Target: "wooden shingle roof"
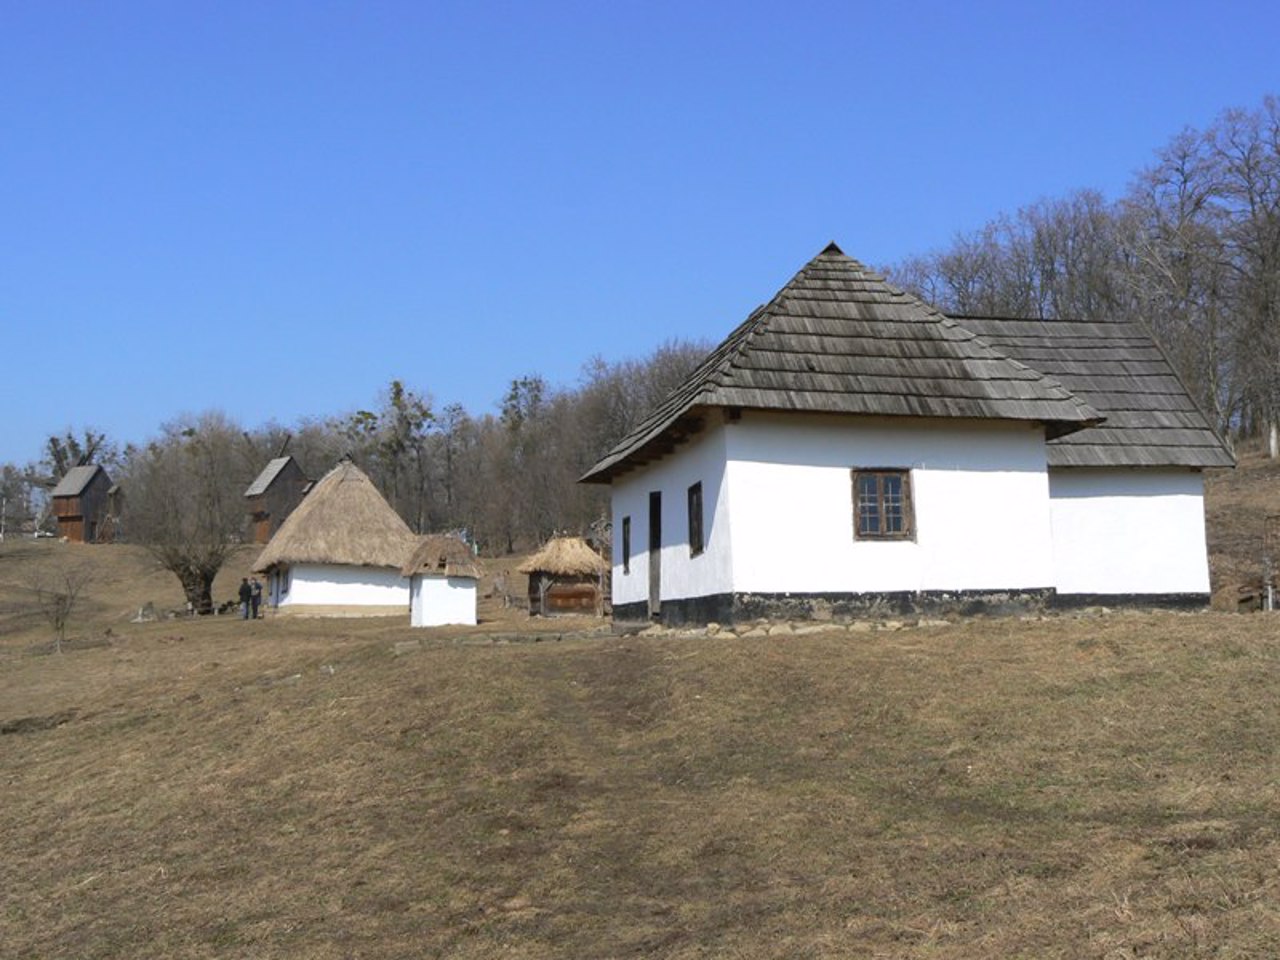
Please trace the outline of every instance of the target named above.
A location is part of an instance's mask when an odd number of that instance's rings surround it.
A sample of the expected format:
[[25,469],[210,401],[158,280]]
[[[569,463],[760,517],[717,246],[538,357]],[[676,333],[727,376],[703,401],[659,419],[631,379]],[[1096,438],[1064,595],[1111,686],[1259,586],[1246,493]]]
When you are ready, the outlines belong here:
[[80,496],[94,479],[99,471],[105,471],[98,463],[71,467],[59,481],[50,494],[53,497],[71,497]]
[[1126,322],[1095,322],[966,317],[953,318],[1008,355],[1053,376],[1107,417],[1102,425],[1052,440],[1048,446],[1048,462],[1051,467],[1145,466],[1231,467],[1235,460],[1191,398],[1160,348],[1137,324]]
[[698,429],[708,407],[869,415],[1043,421],[1051,437],[1066,434],[1100,421],[1101,415],[1050,376],[999,353],[969,330],[889,283],[832,244],[807,264],[769,302],[755,311],[723,341],[676,391],[581,479],[586,482],[608,482],[620,471],[654,458],[683,436]]
[[260,495],[265,492],[288,463],[293,459],[291,455],[271,459],[257,477],[246,490],[244,494],[245,497],[252,497]]

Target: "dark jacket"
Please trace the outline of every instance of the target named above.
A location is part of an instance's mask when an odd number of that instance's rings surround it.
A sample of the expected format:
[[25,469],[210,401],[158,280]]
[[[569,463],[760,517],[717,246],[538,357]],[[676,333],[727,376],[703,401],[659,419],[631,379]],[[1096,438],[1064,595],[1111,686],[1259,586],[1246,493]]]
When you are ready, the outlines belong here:
[[239,588],[239,598],[240,602],[245,603],[249,602],[252,592],[250,585],[246,582],[242,582]]

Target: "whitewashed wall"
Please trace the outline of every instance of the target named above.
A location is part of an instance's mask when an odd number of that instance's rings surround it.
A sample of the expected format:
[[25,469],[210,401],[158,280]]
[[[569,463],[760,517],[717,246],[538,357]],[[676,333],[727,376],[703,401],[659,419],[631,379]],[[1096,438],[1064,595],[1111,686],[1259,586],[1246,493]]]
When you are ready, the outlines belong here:
[[279,605],[282,611],[292,605],[373,606],[404,606],[407,610],[409,602],[409,580],[394,569],[340,565],[299,564],[289,567],[289,591],[280,596]]
[[[732,591],[732,562],[727,499],[724,487],[725,467],[725,427],[717,426],[699,434],[678,448],[678,453],[640,470],[628,472],[614,482],[611,496],[613,520],[612,597],[614,605],[647,601],[649,585],[649,492],[662,492],[662,551],[661,560],[662,598],[675,599],[721,594]],[[698,481],[703,484],[703,552],[696,557],[689,556],[687,490]],[[622,570],[622,519],[631,517],[631,558],[629,574]]]
[[420,627],[444,625],[474,625],[477,621],[477,581],[471,578],[429,576],[414,576],[411,585],[411,626]]
[[[737,592],[868,592],[1046,588],[1052,585],[1049,498],[1043,429],[1035,425],[991,422],[786,416],[752,413],[727,430],[727,498],[732,502],[733,582]],[[854,540],[851,471],[852,467],[910,468],[916,537],[914,542]]]
[[1202,476],[1198,471],[1139,469],[1118,470],[1063,469],[1050,472],[1050,485],[1054,551],[1055,581],[1059,594],[1209,593]]
[[[613,486],[613,603],[641,603],[648,598],[648,493],[659,489],[663,495],[662,598],[677,599],[734,592],[844,593],[992,589],[1044,589],[1053,585],[1049,484],[1042,427],[1013,423],[812,416],[747,412],[740,421],[717,425],[657,463],[619,477]],[[853,540],[852,467],[910,468],[916,533],[914,542]],[[706,551],[698,558],[689,558],[685,491],[697,480],[704,485]],[[622,518],[632,521],[631,572],[622,573]]]

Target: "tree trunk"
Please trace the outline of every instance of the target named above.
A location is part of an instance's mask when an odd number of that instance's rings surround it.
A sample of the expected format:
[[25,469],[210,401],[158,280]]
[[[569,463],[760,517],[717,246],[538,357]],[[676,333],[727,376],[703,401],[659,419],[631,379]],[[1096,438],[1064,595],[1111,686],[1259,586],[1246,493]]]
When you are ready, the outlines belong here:
[[178,573],[187,602],[195,613],[203,615],[211,613],[213,609],[212,594],[212,577],[199,571],[188,569]]
[[1271,459],[1275,459],[1280,458],[1280,428],[1275,419],[1271,419],[1268,424],[1268,454]]

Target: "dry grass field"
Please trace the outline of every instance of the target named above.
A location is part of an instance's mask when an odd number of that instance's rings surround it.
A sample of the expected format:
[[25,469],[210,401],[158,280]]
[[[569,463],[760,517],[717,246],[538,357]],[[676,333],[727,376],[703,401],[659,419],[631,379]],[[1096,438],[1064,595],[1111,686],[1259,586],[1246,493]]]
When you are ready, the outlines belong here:
[[[1272,462],[1255,449],[1240,452],[1238,469],[1228,471],[1212,471],[1207,481],[1206,511],[1211,564],[1215,593],[1231,593],[1237,586],[1257,583],[1264,575],[1264,533],[1267,516],[1280,516],[1280,461]],[[1280,556],[1275,560],[1280,567]]]
[[[0,956],[21,958],[768,957],[1280,957],[1280,621],[1269,615],[1132,613],[765,637],[609,636],[599,621],[534,623],[489,601],[477,629],[412,631],[400,620],[128,620],[143,602],[178,607],[179,592],[133,548],[25,542],[0,544]],[[57,655],[22,585],[41,567],[84,562],[97,571],[86,606]],[[1263,506],[1269,467],[1215,481],[1214,523]],[[1227,556],[1237,577],[1251,565],[1245,519],[1236,533],[1214,533],[1215,569]],[[253,554],[245,552],[217,586],[228,597]]]

